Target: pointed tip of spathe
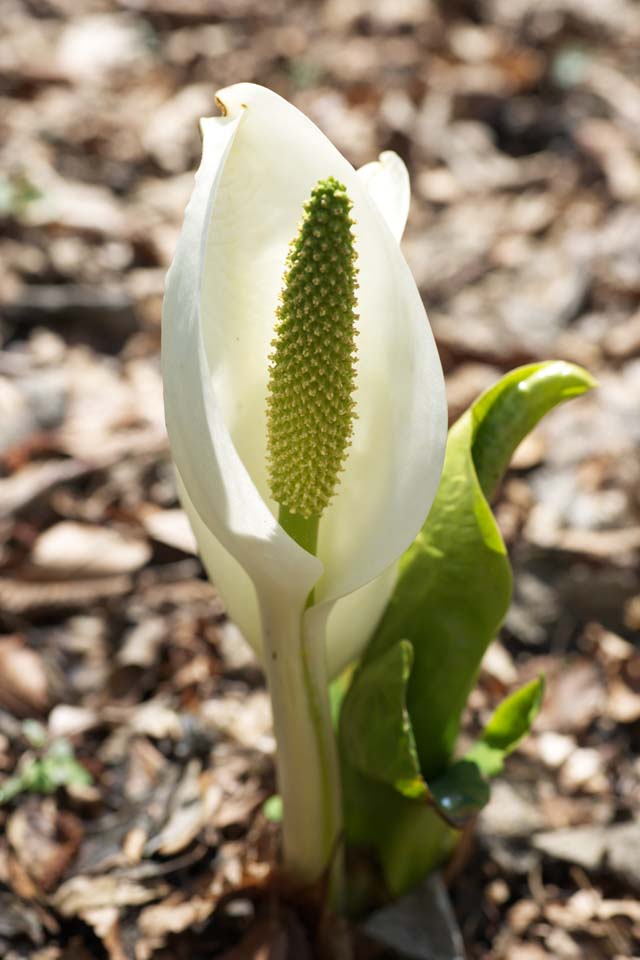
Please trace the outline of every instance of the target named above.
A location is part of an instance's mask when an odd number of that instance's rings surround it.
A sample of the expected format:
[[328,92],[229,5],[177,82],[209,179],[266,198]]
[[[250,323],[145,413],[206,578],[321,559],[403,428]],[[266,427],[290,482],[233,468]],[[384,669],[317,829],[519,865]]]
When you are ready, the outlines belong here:
[[217,90],[215,94],[215,102],[224,117],[237,115],[240,111],[248,109],[261,100],[271,99],[280,101],[284,99],[267,87],[252,82],[240,82]]

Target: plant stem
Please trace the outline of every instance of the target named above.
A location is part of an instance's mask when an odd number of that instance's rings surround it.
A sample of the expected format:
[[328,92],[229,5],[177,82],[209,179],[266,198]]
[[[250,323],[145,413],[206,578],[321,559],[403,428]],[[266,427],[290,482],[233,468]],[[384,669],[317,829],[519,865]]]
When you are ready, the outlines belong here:
[[[309,607],[310,598],[298,608],[292,608],[290,598],[281,598],[272,591],[262,609],[265,668],[272,706],[275,737],[277,746],[276,759],[278,783],[283,805],[283,846],[285,867],[294,879],[305,886],[319,881],[328,872],[330,907],[338,912],[341,905],[343,886],[343,868],[340,847],[342,835],[342,816],[337,748],[331,719],[325,645],[325,611]],[[314,548],[317,535],[317,517],[308,521],[296,516],[297,524],[315,525],[315,530],[297,530],[307,545]]]

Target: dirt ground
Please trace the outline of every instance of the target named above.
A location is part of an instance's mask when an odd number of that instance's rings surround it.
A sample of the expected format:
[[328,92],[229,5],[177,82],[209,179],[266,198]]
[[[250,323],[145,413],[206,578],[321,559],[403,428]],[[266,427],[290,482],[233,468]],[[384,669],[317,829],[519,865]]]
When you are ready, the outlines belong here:
[[178,507],[164,429],[158,357],[161,291],[199,156],[198,116],[214,113],[214,90],[241,79],[267,84],[306,111],[356,166],[394,148],[410,166],[414,196],[404,249],[423,294],[445,367],[452,419],[503,372],[520,363],[557,356],[583,364],[599,379],[599,390],[554,412],[519,450],[495,507],[515,565],[516,596],[504,630],[489,652],[467,716],[469,730],[510,690],[544,670],[549,689],[535,732],[510,760],[482,817],[463,868],[450,878],[450,891],[470,960],[629,960],[640,955],[640,287],[640,4],[627,0],[153,0],[2,0],[0,39],[0,762],[0,956],[9,960],[146,960],[310,957],[295,916],[270,913],[263,894],[277,845],[261,806],[273,789],[273,742],[263,679],[202,571],[185,518]]

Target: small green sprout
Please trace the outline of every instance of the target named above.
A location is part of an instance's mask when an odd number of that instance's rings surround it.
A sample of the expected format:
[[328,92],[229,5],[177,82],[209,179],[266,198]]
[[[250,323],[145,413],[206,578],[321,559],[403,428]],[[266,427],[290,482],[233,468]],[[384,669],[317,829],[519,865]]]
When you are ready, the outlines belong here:
[[[53,741],[41,757],[27,756],[20,771],[0,785],[0,805],[6,804],[22,793],[27,792],[46,795],[54,793],[59,787],[78,786],[88,786],[92,784],[92,779],[88,771],[75,757],[72,745],[64,737]],[[45,729],[31,721],[27,721],[23,728],[26,737],[34,747],[39,748],[45,744],[39,732]]]

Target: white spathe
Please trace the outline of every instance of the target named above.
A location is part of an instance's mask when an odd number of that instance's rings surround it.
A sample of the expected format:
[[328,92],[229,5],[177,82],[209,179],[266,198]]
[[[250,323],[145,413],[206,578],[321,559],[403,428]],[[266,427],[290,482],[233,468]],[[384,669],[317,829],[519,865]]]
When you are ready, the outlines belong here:
[[[401,159],[389,151],[357,173],[311,121],[279,96],[254,84],[238,84],[217,93],[224,116],[203,120],[203,155],[174,260],[168,275],[163,316],[163,371],[167,425],[184,507],[191,520],[204,563],[239,626],[260,657],[262,649],[261,611],[275,599],[299,610],[315,585],[316,623],[327,621],[327,653],[330,678],[361,652],[393,589],[395,562],[421,528],[436,492],[443,460],[447,421],[443,376],[421,298],[399,247],[409,205],[409,178]],[[305,552],[277,523],[277,505],[271,500],[266,471],[266,398],[269,354],[287,252],[301,218],[303,207],[317,181],[332,175],[344,183],[352,201],[360,290],[355,434],[334,500],[322,517],[317,558]]]

